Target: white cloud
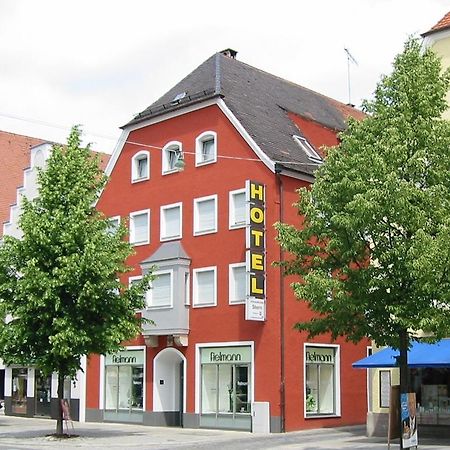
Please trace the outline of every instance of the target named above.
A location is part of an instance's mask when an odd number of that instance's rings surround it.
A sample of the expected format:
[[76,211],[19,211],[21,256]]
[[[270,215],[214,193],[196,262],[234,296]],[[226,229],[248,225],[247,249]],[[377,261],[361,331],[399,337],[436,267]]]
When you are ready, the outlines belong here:
[[[346,45],[358,62],[358,66],[351,66],[351,101],[357,105],[371,94],[382,73],[389,73],[392,61],[409,35],[426,31],[448,12],[448,0],[318,0],[311,2],[284,0],[242,1],[232,0],[222,3],[203,0],[155,2],[143,0],[38,0],[1,0],[0,8],[0,129],[63,141],[71,125],[82,124],[90,140],[97,141],[96,148],[111,151],[119,134],[118,128],[151,103],[215,52],[230,47],[239,51],[238,58],[247,63],[342,101],[348,102]],[[33,119],[33,122],[8,118],[4,115]],[[59,125],[63,128],[39,125],[35,121]],[[100,139],[99,135],[112,136],[110,140]]]

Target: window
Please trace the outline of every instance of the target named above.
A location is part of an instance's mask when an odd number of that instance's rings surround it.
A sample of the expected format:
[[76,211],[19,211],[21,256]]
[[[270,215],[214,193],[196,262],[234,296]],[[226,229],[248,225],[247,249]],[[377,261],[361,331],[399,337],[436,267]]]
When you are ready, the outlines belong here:
[[182,237],[182,203],[178,203],[174,204],[161,206],[160,219],[160,237],[161,241],[169,240],[174,239],[178,239]]
[[119,228],[120,224],[120,216],[109,217],[108,222],[107,233],[110,234],[115,234]]
[[190,276],[189,272],[185,272],[184,276],[185,300],[185,305],[190,305]]
[[133,156],[132,161],[132,165],[131,169],[132,175],[132,182],[137,182],[147,180],[149,179],[149,151],[141,151]]
[[162,173],[164,174],[176,172],[181,169],[182,155],[182,146],[180,142],[174,141],[169,143],[163,148],[162,153]]
[[238,304],[245,303],[246,295],[246,263],[239,263],[235,264],[229,264],[229,304]]
[[134,212],[130,214],[130,243],[137,245],[149,244],[149,217],[151,211],[147,210],[140,211]]
[[319,154],[318,154],[314,148],[304,137],[295,135],[293,137],[295,141],[302,149],[305,152],[309,159],[319,164],[321,164],[323,161]]
[[212,163],[217,161],[217,136],[215,132],[211,131],[208,131],[203,133],[196,138],[196,166]]
[[215,306],[217,303],[217,278],[216,267],[205,267],[207,268],[194,269],[193,273],[194,277],[193,296],[193,305],[196,307]]
[[117,414],[133,414],[136,410],[142,412],[144,396],[144,360],[145,362],[144,350],[122,350],[115,354],[109,354],[105,355],[105,394],[104,396],[105,420],[117,420]]
[[339,386],[338,353],[338,346],[319,346],[305,345],[305,408],[306,416],[329,415],[340,415],[339,399],[340,385]]
[[198,235],[210,233],[217,232],[217,194],[212,196],[204,197],[202,198],[194,199],[194,235]]
[[246,198],[245,189],[238,189],[240,190],[231,191],[229,194],[229,228],[240,228],[246,226]]
[[[228,424],[232,423],[242,415],[251,413],[252,395],[251,365],[252,361],[252,352],[250,347],[245,346],[235,347],[205,347],[200,350],[201,371],[200,380],[201,409],[200,416],[200,426],[207,425],[210,415],[226,415]],[[220,356],[224,359],[212,359],[211,355]]]
[[165,272],[154,272],[155,278],[151,283],[151,287],[147,293],[147,304],[148,308],[165,308],[173,306],[173,300],[172,271]]

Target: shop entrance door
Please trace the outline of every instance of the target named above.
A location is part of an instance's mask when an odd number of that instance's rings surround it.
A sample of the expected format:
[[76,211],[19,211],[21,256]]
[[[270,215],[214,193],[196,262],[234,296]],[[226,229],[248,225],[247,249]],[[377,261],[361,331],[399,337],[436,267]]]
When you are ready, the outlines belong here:
[[45,377],[41,370],[35,370],[35,415],[40,416],[51,417],[51,376]]
[[185,370],[185,358],[179,351],[173,348],[168,348],[163,350],[155,357],[154,364],[154,378],[153,383],[154,389],[153,394],[153,412],[164,412],[163,416],[165,423],[160,425],[183,426],[183,418],[185,398],[184,378]]

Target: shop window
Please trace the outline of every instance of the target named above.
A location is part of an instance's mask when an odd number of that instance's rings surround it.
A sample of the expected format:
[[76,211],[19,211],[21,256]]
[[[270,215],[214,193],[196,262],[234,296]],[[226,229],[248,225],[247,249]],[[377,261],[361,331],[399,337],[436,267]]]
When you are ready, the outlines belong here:
[[133,350],[131,351],[123,351],[114,355],[106,355],[105,380],[105,398],[104,398],[106,414],[105,418],[113,418],[107,414],[112,412],[117,413],[121,411],[131,413],[136,410],[142,412],[143,406],[144,378],[143,351],[139,350]]
[[140,211],[134,212],[130,214],[130,243],[137,245],[141,245],[149,243],[149,217],[151,211],[147,210]]
[[314,346],[306,345],[305,350],[305,410],[307,416],[324,415],[339,415],[339,398],[338,394],[339,390],[338,365],[338,347],[334,346]]
[[147,180],[149,179],[150,167],[149,169],[150,163],[149,151],[141,151],[133,156],[132,161],[131,173],[132,183]]
[[245,189],[238,189],[240,190],[231,191],[229,194],[229,228],[240,228],[246,226],[246,200]]
[[194,199],[194,235],[198,235],[217,232],[217,195],[213,195],[211,196]]
[[150,308],[165,308],[173,306],[173,300],[172,271],[167,272],[154,272],[155,278],[151,283],[151,287],[147,293],[147,306]]
[[12,414],[27,414],[27,386],[28,372],[26,368],[12,368]]
[[182,203],[176,203],[176,204],[161,206],[160,213],[160,240],[165,241],[175,239],[180,239],[182,236]]
[[201,348],[201,415],[212,415],[237,416],[251,413],[251,365],[250,357],[251,353],[249,347],[226,347],[222,348]]
[[239,263],[235,264],[229,264],[229,304],[240,304],[245,303],[246,295],[246,263]]
[[162,173],[165,174],[176,172],[182,169],[182,166],[184,166],[184,163],[182,155],[182,146],[180,142],[173,141],[167,144],[162,150]]
[[196,138],[196,166],[212,163],[217,161],[217,136],[215,132],[211,131],[206,131],[208,132],[203,133]]
[[193,292],[193,306],[198,307],[215,306],[217,303],[217,278],[216,267],[205,267],[207,268],[194,269],[193,274],[194,279]]

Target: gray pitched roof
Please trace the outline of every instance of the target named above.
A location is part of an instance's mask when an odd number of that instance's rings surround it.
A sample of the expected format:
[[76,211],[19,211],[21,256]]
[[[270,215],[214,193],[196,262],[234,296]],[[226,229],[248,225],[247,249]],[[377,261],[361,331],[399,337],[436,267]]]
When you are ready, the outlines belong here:
[[[288,111],[337,131],[345,129],[346,119],[352,112],[350,107],[313,91],[253,67],[220,52],[213,55],[182,80],[159,99],[139,114],[125,126],[132,125],[168,112],[215,97],[221,98],[262,150],[271,160],[296,171],[312,174],[316,167],[293,139],[292,135],[301,135],[300,130],[288,116]],[[174,101],[176,96],[184,93],[184,98]]]

